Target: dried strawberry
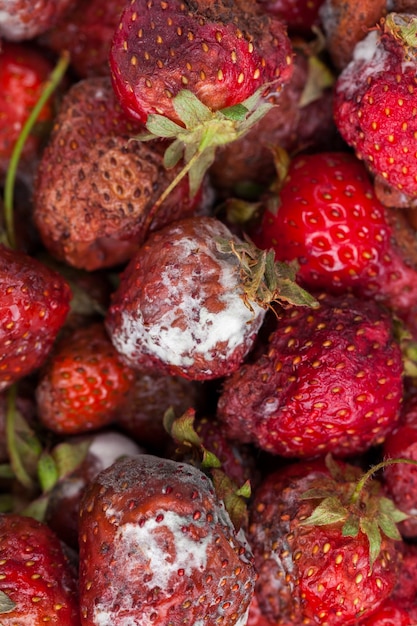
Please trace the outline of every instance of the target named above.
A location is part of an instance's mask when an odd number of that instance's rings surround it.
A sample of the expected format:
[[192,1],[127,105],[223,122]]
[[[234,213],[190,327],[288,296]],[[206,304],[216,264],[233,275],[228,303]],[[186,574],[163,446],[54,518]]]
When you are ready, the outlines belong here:
[[48,526],[29,517],[11,514],[1,514],[0,519],[0,619],[3,626],[42,626],[46,623],[56,626],[80,626],[80,621],[77,595],[77,582],[74,570],[65,554],[58,538]]
[[399,418],[403,387],[402,382],[403,365],[401,351],[393,336],[393,325],[390,316],[373,301],[363,301],[348,295],[319,297],[320,307],[314,310],[298,307],[290,308],[279,314],[276,329],[271,335],[265,351],[251,363],[244,364],[224,382],[218,405],[218,416],[224,423],[227,436],[238,441],[254,443],[262,449],[272,453],[290,457],[312,457],[329,451],[340,456],[355,455],[381,442],[394,427]]
[[61,339],[57,344],[40,377],[36,392],[39,419],[50,430],[56,433],[75,434],[96,430],[112,422],[125,401],[134,377],[133,371],[121,361],[106,332],[103,323],[98,322],[75,330]]
[[401,539],[395,524],[404,517],[384,495],[379,481],[368,482],[369,475],[364,475],[359,468],[335,461],[328,457],[325,464],[322,459],[307,463],[295,463],[269,474],[257,491],[250,509],[251,524],[248,537],[254,552],[257,572],[256,595],[261,611],[273,625],[294,624],[345,626],[357,624],[358,620],[372,614],[392,592],[398,579]]
[[121,624],[125,622],[131,626],[181,624],[191,626],[201,623],[214,626],[221,620],[231,625],[244,624],[253,592],[255,577],[251,555],[242,531],[237,534],[221,501],[216,496],[211,482],[198,468],[148,455],[142,455],[119,460],[100,474],[88,487],[82,502],[80,523],[80,599],[82,622],[85,626],[101,623]]
[[14,41],[21,41],[31,39],[46,31],[56,23],[75,2],[75,0],[43,0],[35,3],[31,0],[1,0],[0,5],[1,18],[0,25],[0,37]]

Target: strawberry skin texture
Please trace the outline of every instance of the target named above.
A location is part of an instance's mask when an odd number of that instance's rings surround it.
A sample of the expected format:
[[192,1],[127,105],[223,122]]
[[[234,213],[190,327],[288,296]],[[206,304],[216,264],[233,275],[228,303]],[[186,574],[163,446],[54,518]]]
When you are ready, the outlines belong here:
[[0,283],[1,287],[0,304],[0,390],[7,388],[16,381],[32,372],[44,363],[51,349],[58,333],[64,324],[70,307],[71,293],[69,285],[60,275],[26,254],[8,249],[4,246],[0,246]]
[[278,88],[290,77],[292,65],[291,45],[283,23],[256,10],[255,2],[232,2],[225,0],[215,3],[204,0],[196,2],[177,0],[159,2],[144,0],[136,0],[126,7],[114,36],[110,52],[110,64],[114,88],[124,109],[134,118],[146,123],[149,113],[158,113],[178,122],[177,115],[172,104],[172,98],[182,89],[189,89],[207,106],[213,110],[217,110],[240,103],[260,88],[263,84],[275,81]]
[[1,514],[0,519],[0,591],[6,594],[15,604],[14,610],[0,614],[1,626],[43,626],[47,624],[53,626],[80,626],[77,583],[76,574],[64,553],[59,539],[48,526],[29,517],[25,517],[14,514]]
[[80,601],[83,626],[102,624],[138,626],[193,626],[200,623],[215,626],[223,621],[231,626],[246,623],[246,615],[253,593],[255,578],[251,555],[242,531],[237,535],[222,504],[216,497],[210,480],[195,467],[148,455],[141,455],[120,460],[99,474],[87,488],[81,506],[80,531]]
[[[341,523],[323,525],[302,525],[316,505],[315,500],[304,500],[300,497],[310,489],[324,485],[330,473],[320,458],[319,460],[292,464],[269,474],[257,490],[250,508],[249,542],[253,549],[258,576],[255,592],[262,614],[276,626],[291,624],[312,626],[318,624],[329,626],[346,626],[357,623],[360,618],[371,614],[391,594],[398,579],[399,551],[397,542],[382,535],[381,550],[371,569],[369,561],[369,545],[367,536],[360,531],[356,537],[343,536]],[[340,486],[335,487],[334,496],[338,495]]]
[[400,348],[393,339],[391,318],[372,301],[361,301],[350,295],[345,297],[329,296],[322,298],[318,309],[290,308],[279,316],[276,330],[272,333],[264,353],[253,362],[242,365],[224,384],[218,403],[218,417],[224,424],[226,436],[243,442],[251,442],[271,453],[289,457],[311,457],[329,452],[342,457],[356,454],[382,442],[398,421],[402,394],[402,361]]
[[95,430],[111,423],[124,403],[134,377],[133,371],[121,361],[101,322],[76,330],[68,336],[63,337],[57,345],[40,378],[36,392],[36,397],[40,420],[50,430],[57,433],[77,434]]

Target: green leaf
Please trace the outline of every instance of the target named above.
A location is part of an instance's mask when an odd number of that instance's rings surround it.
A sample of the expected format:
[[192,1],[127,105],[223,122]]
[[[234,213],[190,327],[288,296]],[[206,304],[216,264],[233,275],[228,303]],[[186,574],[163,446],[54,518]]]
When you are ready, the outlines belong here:
[[342,528],[342,536],[356,537],[358,535],[360,528],[359,516],[356,514],[352,514],[348,516],[348,517]]
[[164,116],[156,114],[149,114],[146,125],[147,130],[157,137],[164,138],[176,138],[179,132],[183,131],[182,127],[177,124]]
[[45,493],[50,491],[54,487],[58,480],[59,476],[58,469],[56,464],[51,454],[43,453],[38,462],[38,467],[37,467],[39,483],[42,491]]
[[11,465],[7,463],[3,464],[0,464],[0,478],[3,479],[11,479],[15,478],[15,475],[13,469]]
[[87,455],[91,442],[90,438],[83,441],[73,443],[63,442],[54,447],[51,453],[51,456],[56,466],[59,480],[66,478],[81,466]]
[[218,498],[224,502],[227,511],[235,528],[238,530],[242,527],[246,527],[248,523],[248,517],[247,504],[244,497],[238,494],[238,491],[234,482],[221,470],[217,469],[213,469],[211,473],[213,484]]
[[164,156],[164,166],[168,169],[175,167],[179,161],[183,158],[184,152],[184,145],[182,141],[176,139],[169,145],[165,151]]
[[216,455],[207,449],[203,446],[201,446],[202,452],[203,454],[201,463],[201,467],[204,469],[220,468],[222,464]]
[[308,518],[301,523],[305,525],[318,525],[318,526],[331,524],[345,521],[348,516],[348,510],[343,506],[338,498],[334,496],[331,496],[322,501],[314,510]]
[[377,520],[372,520],[365,517],[360,519],[360,528],[363,533],[367,536],[369,544],[370,567],[372,571],[374,562],[380,553],[382,540],[381,539],[381,535],[378,524]]
[[5,592],[0,590],[0,614],[4,614],[12,612],[16,608],[16,604]]
[[203,442],[195,430],[194,426],[195,416],[195,409],[189,409],[182,415],[171,422],[169,434],[173,437],[176,442],[182,444],[188,444],[200,448]]
[[220,110],[221,114],[227,118],[234,121],[243,121],[249,113],[249,110],[244,104],[240,103],[232,106],[224,108]]
[[178,116],[187,128],[194,128],[199,125],[209,121],[213,116],[213,112],[205,105],[189,90],[181,90],[172,100],[174,108]]
[[250,499],[252,491],[251,484],[249,480],[248,480],[238,489],[237,489],[235,493],[240,496],[246,499]]
[[213,147],[211,148],[207,148],[199,157],[190,169],[189,172],[189,177],[190,197],[193,199],[200,188],[205,175],[207,171],[214,161],[215,155],[215,148]]
[[50,494],[48,493],[40,496],[36,499],[30,502],[19,514],[23,515],[27,517],[32,517],[39,521],[45,521],[45,516],[50,498]]

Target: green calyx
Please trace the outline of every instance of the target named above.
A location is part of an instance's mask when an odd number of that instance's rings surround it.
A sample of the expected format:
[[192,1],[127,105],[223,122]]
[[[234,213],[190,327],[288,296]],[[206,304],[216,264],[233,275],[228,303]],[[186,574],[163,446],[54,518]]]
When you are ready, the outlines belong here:
[[371,570],[381,551],[382,539],[382,534],[393,540],[401,540],[401,535],[397,527],[398,523],[407,519],[408,515],[396,508],[392,500],[381,495],[379,482],[375,481],[365,490],[364,487],[370,477],[376,472],[391,464],[402,463],[417,464],[409,459],[389,459],[374,466],[367,472],[363,474],[358,468],[349,467],[344,472],[341,467],[329,454],[326,458],[326,464],[330,471],[331,476],[326,480],[320,480],[320,487],[309,489],[300,497],[304,500],[312,499],[320,501],[309,517],[302,522],[303,525],[322,526],[338,523],[341,527],[341,534],[345,537],[357,537],[361,531],[367,537],[369,544],[369,558]]
[[385,18],[383,24],[384,32],[389,34],[395,38],[405,49],[405,54],[411,51],[414,55],[417,47],[417,15],[414,14],[390,12]]

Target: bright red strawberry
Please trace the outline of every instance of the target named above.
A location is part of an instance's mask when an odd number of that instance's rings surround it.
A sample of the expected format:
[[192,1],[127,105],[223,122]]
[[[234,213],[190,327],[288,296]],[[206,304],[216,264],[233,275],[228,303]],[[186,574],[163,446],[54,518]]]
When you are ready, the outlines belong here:
[[218,416],[224,423],[226,436],[237,441],[252,442],[265,451],[288,457],[313,457],[329,451],[339,456],[351,456],[366,450],[371,446],[380,443],[394,427],[399,417],[402,394],[402,378],[403,366],[400,348],[393,338],[393,325],[390,316],[372,301],[363,301],[351,296],[328,296],[319,299],[320,307],[314,310],[298,307],[291,307],[278,314],[277,325],[263,354],[242,366],[224,382],[218,405]]
[[371,616],[358,622],[359,626],[415,626],[415,619],[410,615],[409,608],[404,606],[399,602],[394,599],[388,598]]
[[71,291],[66,281],[57,273],[36,260],[23,253],[9,249],[0,244],[0,283],[1,287],[0,302],[0,390],[4,389],[41,366],[47,358],[58,333],[65,321],[70,307]]
[[308,289],[321,289],[335,293],[353,290],[358,296],[375,299],[383,303],[410,324],[410,330],[415,331],[416,325],[413,316],[416,310],[417,288],[417,257],[414,251],[414,232],[399,212],[383,206],[376,196],[365,166],[353,154],[338,152],[299,155],[293,158],[279,193],[273,193],[269,199],[260,225],[253,237],[258,246],[265,248],[273,247],[277,258],[282,261],[298,260],[299,266],[297,277]]
[[46,623],[52,626],[80,626],[80,621],[77,594],[77,585],[75,573],[63,551],[62,545],[53,531],[46,525],[31,518],[12,514],[0,514],[0,619],[2,626],[45,626]]
[[251,0],[224,0],[214,3],[209,0],[192,1],[172,0],[161,2],[142,0],[135,0],[126,7],[115,33],[110,53],[110,63],[114,87],[124,109],[135,119],[146,123],[149,113],[157,113],[176,121],[180,120],[171,99],[184,89],[189,90],[213,111],[240,104],[265,84],[276,80],[278,87],[290,77],[292,60],[291,46],[282,22],[262,13]]
[[221,501],[217,498],[209,478],[195,467],[148,455],[142,455],[119,460],[100,474],[88,487],[82,502],[80,522],[80,601],[83,626],[102,624],[141,626],[148,624],[155,626],[195,626],[199,624],[214,626],[222,622],[231,626],[245,624],[256,578],[251,555],[242,531],[237,534]]
[[[37,102],[44,86],[52,70],[53,66],[43,51],[29,43],[15,43],[2,41],[0,51],[0,83],[2,91],[2,96],[0,100],[0,176],[5,174],[14,146],[25,123],[32,109]],[[30,134],[24,145],[22,157],[26,167],[30,167],[31,162],[38,154],[40,148],[42,132]],[[38,130],[41,131],[41,125],[52,121],[53,115],[53,106],[50,100],[43,108],[38,119]]]
[[254,552],[258,577],[255,591],[261,611],[274,626],[283,624],[306,625],[346,626],[357,624],[358,620],[372,614],[392,592],[397,581],[400,560],[401,538],[394,524],[404,517],[385,496],[378,481],[367,481],[359,488],[359,481],[363,476],[359,468],[329,459],[306,463],[296,463],[268,475],[256,492],[250,508],[250,526],[248,538]]
[[336,83],[334,109],[335,121],[342,136],[374,174],[391,187],[413,198],[417,195],[417,160],[415,156],[415,137],[417,129],[414,92],[416,88],[416,75],[417,71],[415,33],[417,16],[413,14],[389,13],[378,28],[374,29],[355,47],[352,60],[339,76]]
[[34,3],[33,0],[2,0],[0,3],[0,37],[14,41],[19,41],[31,39],[46,31],[50,28],[64,15],[66,11],[76,0],[44,0]]
[[294,34],[311,35],[311,30],[313,26],[318,26],[320,22],[319,15],[319,10],[324,0],[256,0],[262,9],[269,14],[277,16],[281,20],[287,25],[290,34]]
[[97,322],[88,326],[79,328],[64,336],[57,344],[41,375],[36,391],[39,419],[50,430],[57,433],[78,434],[98,429],[112,422],[123,405],[134,377],[133,371],[121,361],[106,332],[103,323]]

